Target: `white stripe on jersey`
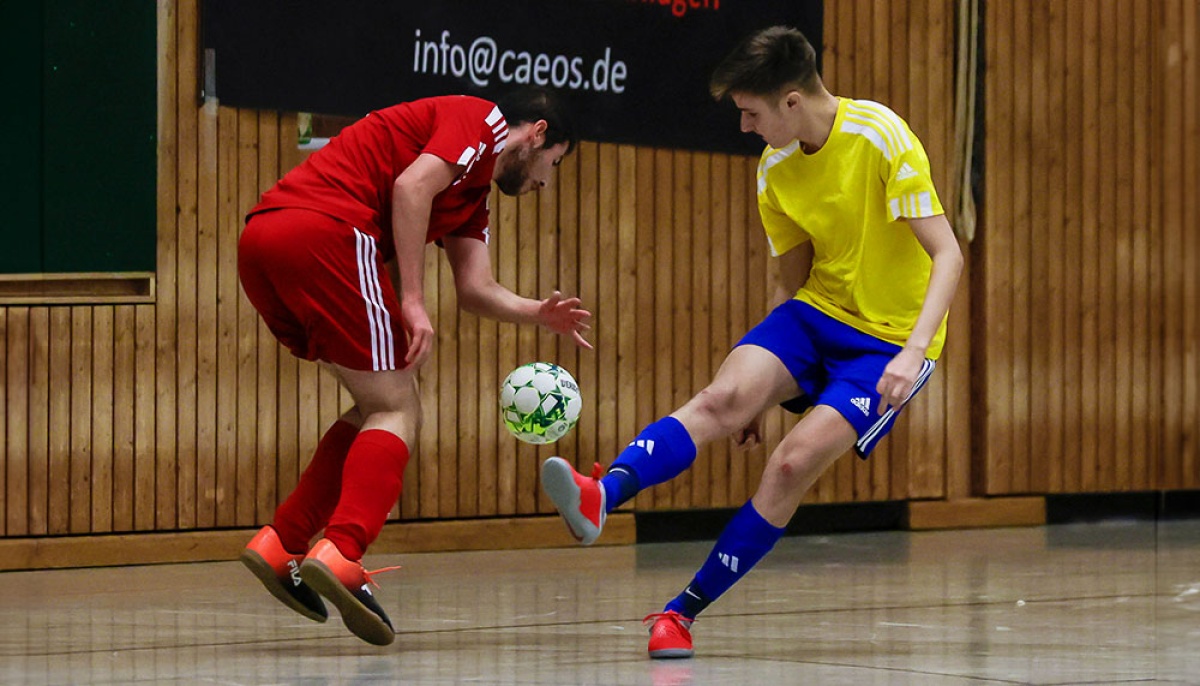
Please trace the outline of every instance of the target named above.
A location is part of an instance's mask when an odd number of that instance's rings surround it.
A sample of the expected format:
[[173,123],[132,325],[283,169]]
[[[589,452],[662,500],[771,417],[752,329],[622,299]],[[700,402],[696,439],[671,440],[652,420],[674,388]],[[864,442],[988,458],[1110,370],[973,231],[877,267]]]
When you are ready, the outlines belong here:
[[467,166],[472,162],[476,155],[477,148],[473,147],[466,147],[457,162],[458,165],[463,166]]
[[863,121],[856,121],[848,111],[840,130],[845,133],[861,135],[868,139],[884,156],[886,160],[891,161],[894,156],[890,145],[885,140],[884,135],[878,124],[869,120]]
[[395,348],[389,312],[385,306],[377,269],[375,239],[355,228],[360,288],[360,293],[364,300],[371,342],[372,358],[372,367],[374,371],[395,370]]
[[862,116],[870,117],[882,125],[893,148],[902,152],[906,152],[912,149],[912,145],[903,122],[894,112],[880,103],[868,100],[855,100],[850,102],[848,110],[854,111]]
[[502,114],[498,107],[494,106],[493,108],[485,118],[487,125],[494,127],[498,121],[502,121]]
[[922,218],[934,216],[934,212],[932,204],[932,196],[929,191],[905,195],[898,198],[894,198],[889,201],[889,210],[893,221],[902,218]]
[[799,141],[794,141],[783,148],[779,149],[760,162],[759,168],[757,174],[757,186],[759,195],[765,191],[767,183],[766,176],[769,169],[782,161],[799,150]]

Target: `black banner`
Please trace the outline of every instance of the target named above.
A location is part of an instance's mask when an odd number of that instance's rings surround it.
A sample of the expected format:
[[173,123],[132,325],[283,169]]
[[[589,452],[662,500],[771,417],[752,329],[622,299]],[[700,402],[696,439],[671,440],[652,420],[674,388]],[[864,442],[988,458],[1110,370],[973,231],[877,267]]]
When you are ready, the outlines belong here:
[[203,0],[202,13],[207,91],[224,105],[354,116],[407,100],[450,93],[472,94],[495,99],[515,84],[541,84],[565,94],[578,111],[582,136],[587,140],[755,154],[762,150],[761,138],[739,132],[737,111],[729,104],[713,103],[706,88],[711,71],[734,44],[752,31],[779,23],[799,27],[821,53],[823,0]]

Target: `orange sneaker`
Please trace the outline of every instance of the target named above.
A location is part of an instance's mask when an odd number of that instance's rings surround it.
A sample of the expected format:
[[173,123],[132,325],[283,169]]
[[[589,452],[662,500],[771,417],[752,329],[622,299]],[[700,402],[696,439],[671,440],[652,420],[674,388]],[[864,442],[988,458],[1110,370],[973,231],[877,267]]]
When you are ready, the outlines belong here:
[[595,463],[591,477],[586,477],[575,471],[567,461],[560,457],[551,457],[544,462],[541,471],[542,486],[562,516],[571,534],[583,545],[590,545],[600,536],[606,517],[606,493],[599,481],[604,471],[599,463]]
[[362,640],[375,645],[389,645],[394,641],[395,632],[390,620],[371,592],[370,585],[378,586],[371,578],[371,574],[399,569],[399,567],[391,567],[371,572],[366,571],[360,562],[346,559],[331,541],[324,538],[318,541],[300,565],[300,575],[305,582],[337,607],[347,628]]
[[285,550],[275,529],[268,525],[259,530],[240,555],[241,562],[257,577],[270,593],[288,607],[300,614],[317,622],[326,622],[328,615],[327,610],[319,595],[303,582],[300,575],[300,565],[305,556],[292,554]]
[[648,647],[649,657],[653,659],[690,658],[694,655],[692,638],[689,630],[694,620],[685,617],[672,610],[660,613],[653,613],[643,619],[643,625],[653,619]]

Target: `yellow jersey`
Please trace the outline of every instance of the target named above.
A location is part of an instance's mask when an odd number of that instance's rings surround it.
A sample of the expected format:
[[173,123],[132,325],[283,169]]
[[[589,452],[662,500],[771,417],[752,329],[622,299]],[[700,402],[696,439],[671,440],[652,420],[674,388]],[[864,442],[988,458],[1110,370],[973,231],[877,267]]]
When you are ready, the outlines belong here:
[[[806,241],[812,241],[814,252],[811,272],[795,296],[826,314],[869,335],[903,346],[911,333],[921,309],[928,284],[932,261],[904,220],[943,215],[924,148],[903,119],[887,107],[871,101],[841,98],[830,137],[816,153],[804,154],[796,140],[781,149],[765,148],[757,172],[758,205],[773,256],[780,256]],[[944,319],[925,354],[931,359],[938,358],[944,342],[946,323]]]

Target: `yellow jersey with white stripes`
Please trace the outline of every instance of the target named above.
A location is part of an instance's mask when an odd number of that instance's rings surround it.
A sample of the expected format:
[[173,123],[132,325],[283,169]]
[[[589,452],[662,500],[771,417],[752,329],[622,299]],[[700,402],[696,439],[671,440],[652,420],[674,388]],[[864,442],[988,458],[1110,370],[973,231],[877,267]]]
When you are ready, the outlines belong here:
[[[911,333],[925,298],[932,262],[905,220],[940,215],[943,211],[932,180],[926,151],[903,119],[884,105],[870,101],[841,98],[830,137],[816,153],[804,154],[796,140],[781,149],[766,147],[757,172],[758,205],[773,256],[782,255],[806,241],[812,241],[814,252],[811,274],[795,296],[834,318],[874,337],[903,346]],[[939,357],[944,341],[946,324],[944,319],[926,354],[931,360]]]

